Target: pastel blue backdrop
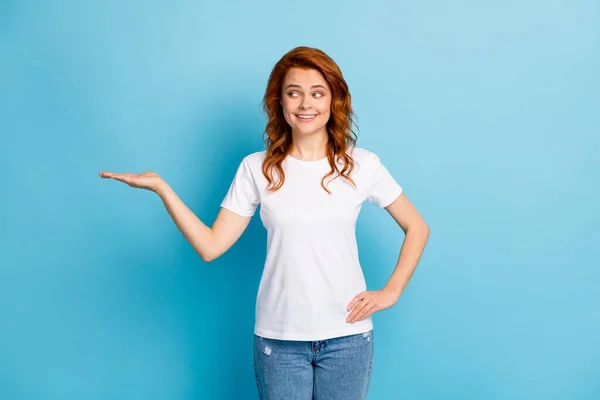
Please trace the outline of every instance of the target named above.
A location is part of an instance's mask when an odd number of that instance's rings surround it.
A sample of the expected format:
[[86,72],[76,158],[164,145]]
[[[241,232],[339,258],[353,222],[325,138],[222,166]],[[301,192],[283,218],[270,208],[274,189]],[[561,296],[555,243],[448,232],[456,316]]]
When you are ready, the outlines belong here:
[[[375,360],[369,399],[600,399],[600,188],[600,3],[592,0],[474,1],[302,1],[24,1],[4,0],[0,5],[0,218],[0,399],[256,399],[252,357],[254,303],[266,249],[266,234],[257,215],[233,249],[213,263],[203,263],[178,231],[156,194],[97,177],[98,171],[159,172],[200,219],[211,225],[242,156],[262,149],[263,118],[260,102],[271,69],[283,54],[299,44],[322,48],[340,65],[350,87],[360,130],[359,146],[377,153],[431,226],[431,238],[421,262],[397,306],[375,315]],[[385,211],[365,202],[357,228],[361,261],[370,290],[381,289],[393,270],[404,235]]]

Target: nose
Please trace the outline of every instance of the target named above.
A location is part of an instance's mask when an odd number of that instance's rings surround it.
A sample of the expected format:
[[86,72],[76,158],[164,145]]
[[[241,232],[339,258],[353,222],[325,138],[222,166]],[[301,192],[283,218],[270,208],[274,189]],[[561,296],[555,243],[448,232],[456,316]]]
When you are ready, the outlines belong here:
[[300,107],[301,109],[306,110],[310,108],[310,97],[308,96],[304,96],[301,102]]

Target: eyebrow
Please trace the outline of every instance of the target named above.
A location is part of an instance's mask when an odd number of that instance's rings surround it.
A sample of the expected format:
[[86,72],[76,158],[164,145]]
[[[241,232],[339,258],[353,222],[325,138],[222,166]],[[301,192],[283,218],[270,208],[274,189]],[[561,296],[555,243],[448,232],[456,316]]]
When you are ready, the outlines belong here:
[[[311,89],[318,88],[322,88],[326,90],[328,89],[325,86],[318,84],[316,85],[311,86]],[[297,88],[301,88],[301,86],[296,84],[290,84],[284,89],[286,90],[291,87]]]

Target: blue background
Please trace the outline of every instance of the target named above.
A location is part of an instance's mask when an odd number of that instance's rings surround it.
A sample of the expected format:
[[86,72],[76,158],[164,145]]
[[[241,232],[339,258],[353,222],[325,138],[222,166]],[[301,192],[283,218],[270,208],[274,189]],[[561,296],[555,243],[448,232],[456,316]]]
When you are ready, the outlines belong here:
[[[203,263],[179,232],[156,194],[97,177],[98,171],[159,172],[201,220],[211,225],[242,156],[261,149],[264,120],[260,103],[271,68],[283,54],[299,44],[322,48],[339,64],[350,87],[360,130],[358,145],[377,153],[428,222],[432,235],[417,271],[395,308],[375,314],[375,362],[368,399],[600,399],[600,213],[598,207],[600,164],[600,3],[596,1],[355,1],[339,2],[223,1],[5,1],[0,2],[0,217],[0,399],[257,399],[253,373],[252,338],[255,298],[266,250],[266,234],[257,214],[238,244],[214,263]],[[361,261],[370,290],[381,289],[394,268],[404,234],[386,212],[366,202],[357,227]]]

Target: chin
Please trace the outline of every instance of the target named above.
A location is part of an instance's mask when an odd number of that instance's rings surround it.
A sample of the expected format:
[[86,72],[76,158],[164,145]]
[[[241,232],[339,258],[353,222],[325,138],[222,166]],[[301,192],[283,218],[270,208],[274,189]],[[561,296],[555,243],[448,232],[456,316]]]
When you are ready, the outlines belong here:
[[299,129],[298,131],[301,135],[305,136],[309,136],[317,132],[314,130],[307,130]]
[[302,126],[298,126],[297,129],[297,131],[303,134],[308,135],[313,134],[321,130],[324,127],[314,127]]

